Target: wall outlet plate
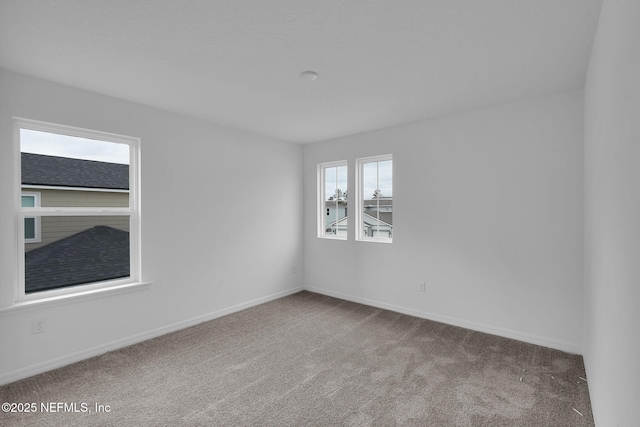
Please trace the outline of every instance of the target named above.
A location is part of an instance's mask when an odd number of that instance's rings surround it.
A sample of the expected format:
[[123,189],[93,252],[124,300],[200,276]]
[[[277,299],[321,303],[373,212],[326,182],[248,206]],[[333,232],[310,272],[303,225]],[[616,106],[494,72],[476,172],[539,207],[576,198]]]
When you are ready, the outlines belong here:
[[42,333],[46,331],[46,326],[47,326],[45,318],[39,318],[41,319],[36,319],[32,320],[31,325],[31,330],[32,334],[37,334]]

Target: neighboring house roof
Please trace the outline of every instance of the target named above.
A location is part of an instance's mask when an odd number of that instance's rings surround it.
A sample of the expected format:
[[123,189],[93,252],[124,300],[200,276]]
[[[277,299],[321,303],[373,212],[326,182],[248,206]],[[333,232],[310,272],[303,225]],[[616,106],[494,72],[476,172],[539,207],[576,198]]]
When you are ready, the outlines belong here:
[[129,190],[129,165],[86,160],[27,153],[21,153],[21,172],[23,185],[33,185],[94,188],[124,190]]
[[[376,212],[376,213],[381,221],[387,224],[392,225],[392,212]],[[375,216],[373,215],[369,215],[365,214],[365,215],[373,217],[375,221]]]
[[25,253],[25,289],[27,293],[86,283],[130,276],[130,262],[129,233],[121,230],[106,226],[97,226]]
[[[392,212],[377,212],[379,215],[379,220],[375,217],[366,213],[363,213],[363,219],[366,224],[371,225],[376,225],[380,222],[380,225],[387,225],[392,226]],[[327,226],[329,227],[340,225],[346,225],[348,222],[348,216],[346,216],[337,221],[334,221]]]

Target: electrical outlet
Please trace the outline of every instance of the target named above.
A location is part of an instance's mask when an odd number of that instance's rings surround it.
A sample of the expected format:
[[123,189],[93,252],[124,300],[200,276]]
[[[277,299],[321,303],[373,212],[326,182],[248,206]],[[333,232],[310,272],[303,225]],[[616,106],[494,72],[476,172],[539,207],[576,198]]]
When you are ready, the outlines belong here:
[[45,332],[47,327],[45,318],[39,318],[41,319],[36,319],[32,320],[31,325],[31,330],[32,334],[37,334]]
[[418,291],[421,292],[425,292],[426,290],[426,282],[420,282],[418,285]]
[[295,274],[296,272],[296,266],[294,266],[296,265],[292,266],[291,270],[292,274]]

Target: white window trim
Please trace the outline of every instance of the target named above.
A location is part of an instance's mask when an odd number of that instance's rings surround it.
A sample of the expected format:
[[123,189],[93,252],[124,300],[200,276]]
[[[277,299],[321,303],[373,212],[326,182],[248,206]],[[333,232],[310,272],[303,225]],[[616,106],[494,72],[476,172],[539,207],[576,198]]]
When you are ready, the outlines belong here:
[[348,163],[345,159],[344,161],[337,161],[318,164],[317,175],[318,188],[317,189],[317,233],[318,238],[337,240],[347,240],[348,236],[346,235],[338,235],[326,234],[324,212],[325,206],[325,202],[324,198],[325,194],[325,171],[327,168],[347,166],[347,175],[348,173]]
[[[23,220],[23,226],[24,224],[24,219],[29,218],[34,218],[35,237],[30,239],[25,238],[24,243],[41,243],[41,223],[39,215],[34,217],[25,216]],[[34,197],[34,206],[37,208],[41,207],[41,193],[39,192],[21,191],[21,197],[26,196]],[[24,236],[24,229],[20,235],[18,236]]]
[[[16,235],[18,260],[18,279],[14,288],[15,304],[20,305],[28,302],[49,301],[122,287],[141,284],[140,217],[140,139],[134,137],[21,118],[14,117],[14,139],[15,167],[14,187],[16,196],[14,198],[14,210],[17,214],[17,231]],[[60,134],[123,144],[127,144],[129,148],[129,207],[123,208],[99,207],[95,208],[80,207],[32,208],[21,208],[21,164],[20,129],[25,129]],[[29,294],[25,294],[25,286],[24,235],[24,218],[34,216],[129,216],[130,260],[130,274],[128,278],[103,281],[87,284],[37,292]]]
[[368,162],[393,160],[393,155],[389,154],[387,155],[374,156],[356,159],[356,205],[355,214],[356,240],[365,242],[392,243],[393,237],[389,238],[385,237],[373,237],[365,236],[363,232],[364,225],[363,216],[364,207],[363,180],[363,176],[364,164]]

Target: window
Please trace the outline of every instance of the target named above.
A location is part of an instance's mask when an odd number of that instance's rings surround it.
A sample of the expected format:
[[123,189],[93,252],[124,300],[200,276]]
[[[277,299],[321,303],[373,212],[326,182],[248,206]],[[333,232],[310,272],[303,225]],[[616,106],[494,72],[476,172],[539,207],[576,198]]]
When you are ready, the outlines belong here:
[[[40,232],[40,217],[24,217],[24,239],[25,243],[38,243],[41,241]],[[29,207],[33,208],[40,207],[40,192],[27,192],[23,191],[21,194],[21,207]]]
[[393,190],[392,155],[386,155],[359,159],[356,161],[357,173],[357,194],[358,208],[356,214],[356,239],[363,241],[391,242],[393,233]]
[[19,155],[19,178],[17,182],[21,199],[17,205],[18,233],[19,273],[17,301],[30,300],[122,285],[139,281],[139,226],[138,161],[139,139],[131,137],[23,119],[15,119],[15,132]]
[[345,160],[340,162],[325,163],[318,166],[319,184],[319,189],[318,193],[319,197],[318,230],[318,237],[342,239],[347,239],[347,233],[348,194],[347,185],[347,164]]

